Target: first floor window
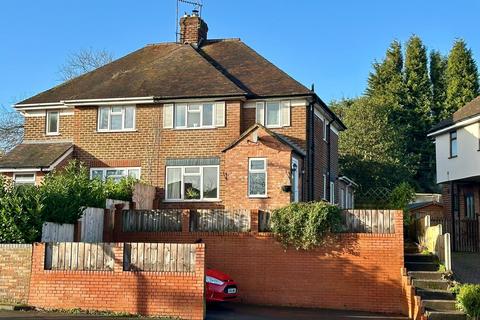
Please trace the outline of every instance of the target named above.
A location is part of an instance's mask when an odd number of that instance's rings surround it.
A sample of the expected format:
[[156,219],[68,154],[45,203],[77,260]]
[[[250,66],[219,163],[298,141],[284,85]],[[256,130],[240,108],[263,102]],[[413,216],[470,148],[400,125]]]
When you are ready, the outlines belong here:
[[250,158],[249,162],[248,191],[249,197],[265,197],[267,194],[267,164],[265,158]]
[[335,203],[335,184],[334,182],[330,182],[330,203],[333,204]]
[[49,135],[54,135],[59,134],[59,112],[57,111],[48,111],[47,113],[46,126],[46,134]]
[[91,179],[99,179],[103,181],[110,179],[115,180],[113,181],[119,182],[122,178],[131,177],[135,179],[140,179],[140,168],[91,168],[90,173]]
[[[203,104],[177,104],[175,107],[175,128],[200,128],[204,127],[209,128],[214,127],[214,103],[205,103]],[[218,111],[219,115],[221,111]]]
[[326,201],[327,195],[327,178],[325,174],[323,174],[323,197]]
[[172,166],[166,168],[166,200],[192,201],[213,200],[218,200],[219,196],[219,166]]
[[473,193],[469,193],[465,194],[465,216],[472,219],[475,218],[475,212],[474,197]]
[[450,157],[456,157],[458,154],[457,137],[457,131],[453,131],[451,132],[450,133]]
[[98,113],[98,131],[118,131],[133,130],[135,127],[135,115],[136,109],[132,106],[111,106],[107,107],[100,107]]
[[16,186],[21,185],[35,185],[35,173],[15,173],[14,176],[14,183]]

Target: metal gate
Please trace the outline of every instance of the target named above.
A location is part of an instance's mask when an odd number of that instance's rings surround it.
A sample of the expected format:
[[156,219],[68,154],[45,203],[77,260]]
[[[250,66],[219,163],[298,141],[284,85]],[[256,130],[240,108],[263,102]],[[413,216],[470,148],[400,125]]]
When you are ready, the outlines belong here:
[[431,219],[431,226],[442,224],[442,228],[445,233],[450,233],[452,238],[452,246],[453,251],[458,252],[480,252],[480,244],[479,231],[480,227],[477,215],[475,218],[455,218],[453,226],[452,223],[452,219],[447,219],[443,218],[439,219]]

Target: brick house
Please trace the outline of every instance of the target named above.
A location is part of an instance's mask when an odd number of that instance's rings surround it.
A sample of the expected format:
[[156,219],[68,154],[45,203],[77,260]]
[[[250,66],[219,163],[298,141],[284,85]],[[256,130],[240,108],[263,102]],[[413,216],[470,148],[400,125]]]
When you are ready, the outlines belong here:
[[[454,113],[452,117],[441,122],[432,128],[429,136],[435,139],[437,182],[442,186],[442,200],[444,207],[444,218],[453,223],[452,234],[454,240],[454,249],[464,251],[480,251],[478,218],[480,205],[480,117],[480,96],[479,96]],[[464,248],[466,243],[468,248]]]
[[14,107],[25,116],[25,135],[23,143],[0,160],[0,172],[14,179],[16,183],[40,183],[44,174],[72,159],[77,159],[89,166],[91,178],[119,178],[127,175],[136,177],[158,188],[158,207],[200,208],[205,207],[277,207],[295,201],[324,200],[339,203],[338,154],[338,134],[346,127],[316,94],[289,76],[238,39],[207,39],[208,26],[201,18],[194,14],[181,18],[181,42],[148,45],[100,68],[20,102]]

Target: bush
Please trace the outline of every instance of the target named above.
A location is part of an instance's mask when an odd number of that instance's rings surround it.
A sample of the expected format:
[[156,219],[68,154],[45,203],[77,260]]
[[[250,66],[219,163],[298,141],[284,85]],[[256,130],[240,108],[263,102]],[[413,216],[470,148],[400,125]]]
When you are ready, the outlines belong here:
[[415,189],[411,185],[406,182],[402,182],[392,190],[389,197],[389,201],[391,208],[396,209],[406,209],[408,204],[415,198]]
[[329,233],[340,231],[341,221],[340,210],[337,206],[331,205],[325,202],[312,202],[310,203],[293,203],[285,207],[273,211],[272,218],[272,231],[276,237],[285,247],[292,246],[298,249],[308,250],[313,248],[322,244]]
[[0,175],[0,243],[30,243],[39,239],[43,221],[41,215],[43,208],[38,190],[38,188],[30,186],[24,186],[14,187],[12,182]]
[[460,309],[471,317],[477,319],[480,315],[480,285],[470,284],[460,285],[458,291],[456,298],[457,298],[457,305]]

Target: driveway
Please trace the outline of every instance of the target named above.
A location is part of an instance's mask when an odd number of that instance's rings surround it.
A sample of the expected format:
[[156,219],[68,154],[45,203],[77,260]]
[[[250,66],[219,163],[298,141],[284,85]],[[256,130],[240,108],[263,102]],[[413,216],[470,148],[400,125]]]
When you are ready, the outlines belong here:
[[[298,308],[264,307],[239,304],[221,304],[207,307],[207,320],[280,320],[284,319],[309,320],[319,319],[332,320],[373,320],[378,319],[407,320],[407,317],[362,312],[348,311],[324,310],[318,310]],[[30,311],[0,311],[0,319],[28,320],[37,319],[48,320],[71,319],[82,319],[97,320],[116,319],[120,320],[129,319],[140,319],[134,318],[107,316],[97,316],[81,314],[45,313]],[[156,318],[147,318],[151,320]]]
[[480,265],[480,253],[472,253],[452,252],[452,266],[454,274],[455,279],[460,282],[465,283],[469,283],[480,284],[480,273],[478,269]]

